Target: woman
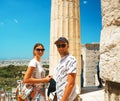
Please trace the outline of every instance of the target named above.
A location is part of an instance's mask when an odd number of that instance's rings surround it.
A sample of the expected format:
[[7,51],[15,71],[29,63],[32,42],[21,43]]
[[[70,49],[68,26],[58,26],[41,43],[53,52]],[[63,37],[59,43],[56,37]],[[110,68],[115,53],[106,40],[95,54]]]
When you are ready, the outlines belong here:
[[32,91],[31,97],[27,98],[27,101],[46,101],[45,96],[45,83],[48,83],[50,81],[51,77],[52,76],[46,76],[45,78],[45,72],[42,66],[40,61],[42,56],[43,55],[45,50],[43,45],[40,43],[36,43],[33,49],[33,53],[34,57],[33,58],[30,62],[28,66],[28,68],[25,74],[23,82],[26,83],[33,84],[34,86],[33,93]]
[[5,92],[3,88],[1,91],[1,100],[0,101],[5,101]]

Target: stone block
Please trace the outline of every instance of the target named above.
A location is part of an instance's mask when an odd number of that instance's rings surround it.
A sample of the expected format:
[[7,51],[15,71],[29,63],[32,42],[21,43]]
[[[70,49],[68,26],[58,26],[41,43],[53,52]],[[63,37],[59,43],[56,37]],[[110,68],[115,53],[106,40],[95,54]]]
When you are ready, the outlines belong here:
[[[101,72],[100,72],[103,79],[110,81],[117,82],[119,82],[120,84],[120,27],[115,26],[111,26],[109,27],[108,27],[102,30],[101,40],[100,53],[101,53],[100,58],[100,66]],[[108,34],[109,32],[109,36]]]

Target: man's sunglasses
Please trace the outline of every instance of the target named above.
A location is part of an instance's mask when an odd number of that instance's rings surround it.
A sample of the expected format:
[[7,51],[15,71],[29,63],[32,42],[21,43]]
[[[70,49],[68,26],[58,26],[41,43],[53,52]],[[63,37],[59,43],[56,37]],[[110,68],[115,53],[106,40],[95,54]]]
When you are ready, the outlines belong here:
[[66,44],[57,44],[57,46],[56,44],[57,48],[65,48],[66,46]]
[[42,51],[42,52],[46,49],[41,49],[37,48],[36,51]]

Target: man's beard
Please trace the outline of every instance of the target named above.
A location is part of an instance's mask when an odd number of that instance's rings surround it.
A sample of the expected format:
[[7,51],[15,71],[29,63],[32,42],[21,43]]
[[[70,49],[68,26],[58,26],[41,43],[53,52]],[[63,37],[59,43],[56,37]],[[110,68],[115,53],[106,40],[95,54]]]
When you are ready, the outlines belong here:
[[69,52],[59,52],[61,56],[65,56],[69,54]]

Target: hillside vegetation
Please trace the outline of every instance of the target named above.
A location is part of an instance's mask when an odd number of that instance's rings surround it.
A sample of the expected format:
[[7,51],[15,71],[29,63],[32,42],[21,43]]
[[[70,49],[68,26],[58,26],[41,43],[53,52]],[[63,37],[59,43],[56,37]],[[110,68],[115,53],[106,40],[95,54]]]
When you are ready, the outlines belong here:
[[[0,88],[4,88],[6,90],[12,90],[10,89],[17,86],[17,80],[22,80],[23,78],[23,71],[24,73],[27,69],[27,66],[20,66],[8,65],[10,66],[0,67]],[[43,67],[44,67],[46,71],[46,75],[48,75],[48,71],[49,65],[43,65]]]
[[17,80],[23,79],[23,75],[22,72],[25,71],[26,71],[27,67],[28,66],[20,66],[8,65],[10,66],[0,67],[0,88],[4,88],[5,90],[9,90],[13,87],[16,87],[17,85]]

